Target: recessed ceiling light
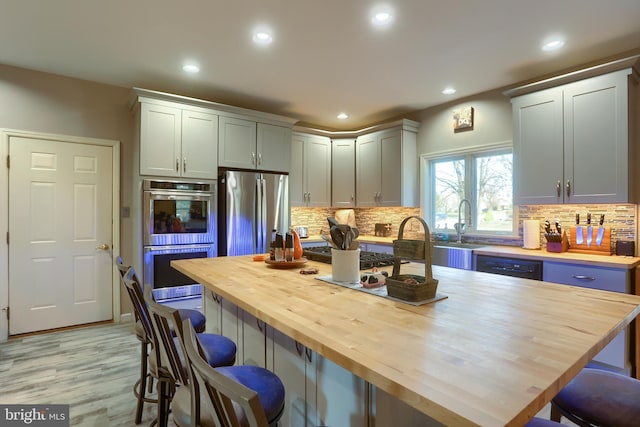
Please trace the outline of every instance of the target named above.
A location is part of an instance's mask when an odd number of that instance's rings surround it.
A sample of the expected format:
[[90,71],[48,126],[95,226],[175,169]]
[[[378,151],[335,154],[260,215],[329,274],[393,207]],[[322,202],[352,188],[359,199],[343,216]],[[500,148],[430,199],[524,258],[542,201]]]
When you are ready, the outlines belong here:
[[559,38],[553,38],[555,39],[550,39],[543,44],[542,46],[542,50],[545,51],[553,51],[561,48],[564,46],[565,42],[563,39]]
[[449,87],[442,90],[442,94],[449,95],[456,93],[456,89],[452,88],[453,87]]
[[337,118],[341,120],[344,120],[348,118],[349,116],[345,113],[341,113],[337,115]]
[[393,12],[389,6],[383,5],[385,6],[379,6],[375,8],[371,11],[371,22],[376,26],[380,27],[390,25],[393,20]]
[[185,64],[182,68],[185,72],[194,74],[199,72],[200,70],[199,66],[195,64]]
[[253,41],[258,44],[265,45],[271,44],[273,40],[272,34],[266,31],[256,31],[253,36]]

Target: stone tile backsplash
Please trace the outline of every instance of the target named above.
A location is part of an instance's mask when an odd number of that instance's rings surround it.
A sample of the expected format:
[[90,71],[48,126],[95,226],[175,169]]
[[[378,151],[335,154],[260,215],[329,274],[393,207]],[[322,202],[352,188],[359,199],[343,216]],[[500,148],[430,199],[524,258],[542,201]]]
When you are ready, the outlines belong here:
[[[541,247],[545,248],[546,242],[544,235],[544,221],[548,219],[553,224],[557,219],[567,232],[571,226],[575,224],[575,213],[580,213],[581,223],[586,225],[586,216],[589,211],[592,215],[592,224],[596,225],[601,214],[605,214],[605,226],[611,227],[611,242],[614,249],[616,240],[636,240],[637,228],[637,206],[632,204],[594,204],[590,205],[540,205],[518,206],[518,236],[495,236],[489,237],[468,235],[465,240],[470,242],[514,246],[523,246],[522,237],[523,233],[522,220],[535,219],[539,220],[541,225],[540,234]],[[392,229],[391,236],[397,236],[400,224],[407,216],[420,216],[420,208],[386,207],[375,208],[355,208],[354,211],[357,225],[362,235],[375,235],[375,223],[392,223]],[[308,226],[310,235],[318,235],[322,231],[328,232],[327,217],[334,216],[336,208],[312,208],[292,207],[291,212],[292,226]],[[418,221],[409,221],[404,230],[404,238],[420,239],[424,236],[422,228]]]

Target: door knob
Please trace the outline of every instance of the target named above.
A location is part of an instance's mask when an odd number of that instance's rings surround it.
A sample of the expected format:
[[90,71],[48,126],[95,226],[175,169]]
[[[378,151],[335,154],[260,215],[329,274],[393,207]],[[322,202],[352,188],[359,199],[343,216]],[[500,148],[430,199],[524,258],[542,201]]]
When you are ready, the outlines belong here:
[[105,250],[103,251],[107,251],[109,250],[109,246],[108,244],[104,244],[100,246],[95,247],[97,248],[95,249]]

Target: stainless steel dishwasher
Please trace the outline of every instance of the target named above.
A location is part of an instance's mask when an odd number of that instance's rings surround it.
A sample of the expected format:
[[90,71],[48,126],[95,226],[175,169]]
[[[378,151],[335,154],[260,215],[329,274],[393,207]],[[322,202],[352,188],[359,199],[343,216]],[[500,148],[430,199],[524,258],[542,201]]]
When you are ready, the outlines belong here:
[[526,260],[513,258],[484,255],[477,255],[476,262],[476,271],[484,272],[535,280],[542,280],[542,261],[534,260]]

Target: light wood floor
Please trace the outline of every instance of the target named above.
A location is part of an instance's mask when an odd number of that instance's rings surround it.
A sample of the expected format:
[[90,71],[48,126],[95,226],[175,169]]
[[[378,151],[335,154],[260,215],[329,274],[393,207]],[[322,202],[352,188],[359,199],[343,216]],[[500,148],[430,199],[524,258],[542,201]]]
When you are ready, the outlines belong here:
[[[70,425],[91,427],[134,426],[136,401],[131,389],[138,378],[140,345],[132,330],[133,323],[101,325],[16,338],[0,344],[0,402],[4,404],[70,404]],[[156,411],[155,404],[146,404],[141,426],[147,426],[154,420]],[[549,418],[549,405],[538,416]],[[563,424],[573,425],[564,418]]]
[[[133,426],[136,401],[131,389],[138,378],[140,345],[133,332],[133,323],[101,325],[16,338],[0,344],[0,401],[4,404],[70,404],[70,424],[76,426]],[[155,417],[156,410],[154,404],[146,404],[142,425],[149,425]]]

